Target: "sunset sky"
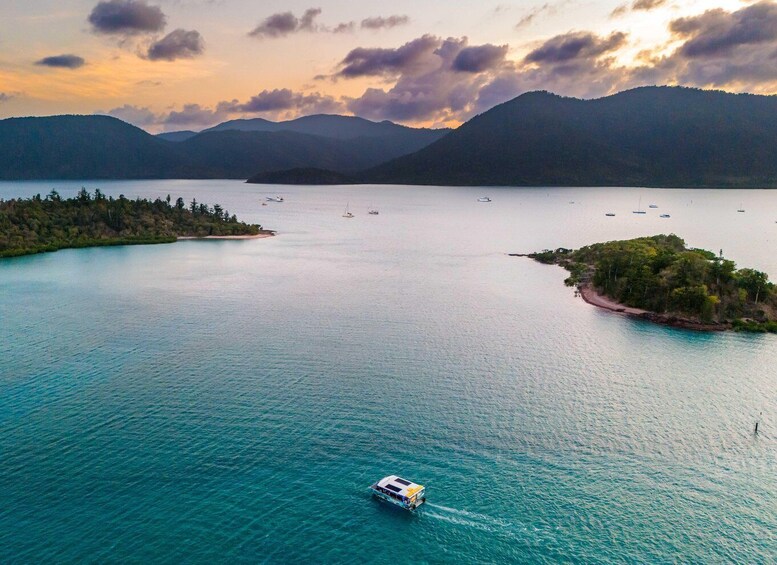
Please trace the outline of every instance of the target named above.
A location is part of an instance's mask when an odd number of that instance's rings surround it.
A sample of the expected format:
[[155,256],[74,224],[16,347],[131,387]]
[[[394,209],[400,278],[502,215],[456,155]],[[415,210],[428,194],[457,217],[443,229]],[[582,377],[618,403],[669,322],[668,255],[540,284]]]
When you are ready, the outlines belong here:
[[151,131],[198,129],[235,117],[279,119],[314,113],[347,113],[375,120],[387,119],[412,125],[455,125],[476,114],[527,91],[543,89],[566,95],[595,97],[644,84],[674,84],[759,93],[777,93],[777,1],[707,0],[468,0],[322,1],[295,0],[3,0],[0,16],[0,118],[31,115],[108,113]]

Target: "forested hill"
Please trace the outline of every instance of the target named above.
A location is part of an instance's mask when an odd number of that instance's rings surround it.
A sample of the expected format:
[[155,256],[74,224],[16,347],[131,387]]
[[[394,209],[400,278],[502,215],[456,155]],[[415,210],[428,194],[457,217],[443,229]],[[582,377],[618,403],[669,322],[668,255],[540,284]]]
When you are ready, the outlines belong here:
[[153,201],[142,199],[129,200],[122,195],[117,199],[105,196],[98,190],[92,195],[83,188],[75,198],[63,199],[54,191],[44,198],[38,195],[29,199],[0,200],[0,257],[18,256],[67,248],[112,245],[173,242],[179,237],[240,236],[268,233],[261,226],[244,223],[218,205],[211,207],[193,200],[188,205],[180,197],[173,203],[170,197]]
[[169,135],[155,136],[115,118],[104,116],[55,116],[35,118],[11,118],[0,121],[0,180],[37,179],[245,178],[255,174],[291,168],[314,168],[356,171],[372,167],[387,160],[416,151],[443,136],[448,130],[415,129],[388,123],[378,123],[345,116],[313,116],[290,122],[298,131],[282,129],[283,124],[263,121],[276,127],[260,131],[244,123],[226,123],[216,130],[203,132],[176,132]]
[[475,117],[440,140],[415,153],[378,166],[359,175],[362,182],[406,184],[552,186],[558,185],[688,187],[777,187],[777,96],[740,95],[675,87],[643,87],[596,100],[565,98],[545,92],[527,93]]
[[540,262],[561,265],[571,272],[566,284],[590,286],[599,293],[609,297],[621,304],[661,315],[657,318],[647,318],[669,324],[679,316],[705,324],[715,324],[747,330],[777,332],[777,291],[765,273],[749,268],[737,269],[735,263],[709,251],[687,247],[683,239],[675,235],[660,235],[621,241],[614,241],[587,246],[577,250],[560,249],[528,255]]

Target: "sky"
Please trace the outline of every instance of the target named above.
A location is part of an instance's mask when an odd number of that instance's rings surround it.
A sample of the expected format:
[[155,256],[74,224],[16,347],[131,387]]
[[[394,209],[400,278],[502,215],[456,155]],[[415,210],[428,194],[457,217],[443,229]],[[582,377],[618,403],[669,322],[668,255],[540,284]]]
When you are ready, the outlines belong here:
[[297,0],[3,0],[0,9],[0,117],[63,114],[109,114],[153,132],[204,128],[229,119],[255,117],[277,120],[318,113],[339,113],[426,127],[455,126],[477,114],[528,91],[546,90],[567,96],[596,98],[641,85],[668,84],[763,94],[777,94],[777,0],[402,0],[386,1]]

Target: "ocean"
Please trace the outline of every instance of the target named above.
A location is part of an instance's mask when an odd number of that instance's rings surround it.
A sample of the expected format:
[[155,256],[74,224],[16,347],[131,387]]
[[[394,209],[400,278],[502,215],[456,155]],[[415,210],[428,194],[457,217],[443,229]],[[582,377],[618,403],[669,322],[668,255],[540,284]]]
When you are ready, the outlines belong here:
[[[238,241],[184,241],[175,244],[70,250],[0,261],[0,562],[473,563],[522,562],[775,562],[777,546],[777,335],[694,333],[633,320],[588,306],[563,284],[565,270],[507,255],[661,233],[676,233],[686,241],[777,277],[777,191],[612,188],[306,187],[248,185],[237,181],[0,182],[0,198],[99,188],[108,194],[218,202],[240,218],[279,231],[275,238]],[[392,473],[427,486],[428,504],[411,514],[370,497],[368,485]],[[261,202],[279,194],[284,203]],[[355,219],[341,217],[347,204]],[[640,202],[647,215],[633,215]]]

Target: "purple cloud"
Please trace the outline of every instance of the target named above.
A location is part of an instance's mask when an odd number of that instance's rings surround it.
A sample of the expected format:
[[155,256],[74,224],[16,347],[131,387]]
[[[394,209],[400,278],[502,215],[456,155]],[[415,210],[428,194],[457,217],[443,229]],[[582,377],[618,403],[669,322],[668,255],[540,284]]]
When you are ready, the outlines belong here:
[[95,32],[106,34],[118,34],[131,35],[135,34],[161,32],[166,24],[166,17],[159,7],[150,5],[144,0],[105,0],[99,2],[92,10],[88,18]]
[[189,31],[181,29],[176,29],[161,39],[152,43],[148,49],[147,58],[153,61],[163,60],[168,61],[172,61],[182,58],[193,58],[203,53],[204,49],[204,43],[202,37],[198,31],[194,30]]
[[82,57],[70,54],[59,55],[46,57],[35,62],[36,65],[56,68],[77,69],[81,67],[85,64],[85,60]]

